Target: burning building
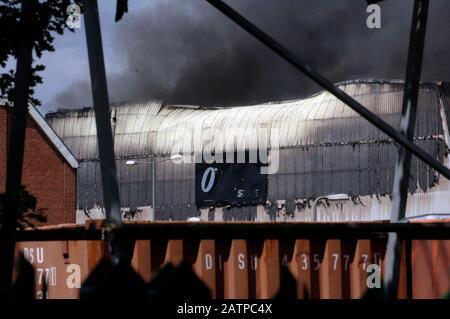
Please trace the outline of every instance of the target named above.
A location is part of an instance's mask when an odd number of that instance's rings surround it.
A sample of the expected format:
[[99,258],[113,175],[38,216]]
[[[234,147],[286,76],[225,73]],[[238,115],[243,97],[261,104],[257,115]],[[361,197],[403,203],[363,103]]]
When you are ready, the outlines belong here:
[[[198,217],[202,220],[311,221],[316,207],[318,221],[365,221],[389,219],[394,171],[397,147],[393,141],[325,90],[305,99],[246,106],[209,108],[198,106],[167,105],[160,101],[151,101],[144,103],[126,103],[110,107],[113,124],[116,162],[124,218],[139,220],[185,220],[191,217]],[[79,161],[77,177],[77,222],[82,223],[88,218],[104,218],[101,179],[94,113],[92,109],[85,108],[77,110],[62,110],[47,115],[47,121]],[[414,141],[435,158],[449,166],[450,83],[434,82],[421,84]],[[407,217],[427,214],[450,213],[450,204],[446,199],[450,194],[449,182],[430,167],[413,157],[411,169]],[[404,85],[402,81],[356,80],[339,83],[339,87],[392,126],[399,128]]]

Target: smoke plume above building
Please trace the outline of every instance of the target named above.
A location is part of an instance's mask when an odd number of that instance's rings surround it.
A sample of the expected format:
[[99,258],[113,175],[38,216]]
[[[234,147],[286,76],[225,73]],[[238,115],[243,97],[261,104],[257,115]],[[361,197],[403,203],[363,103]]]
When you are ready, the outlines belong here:
[[[206,106],[241,105],[270,101],[276,101],[303,97],[321,89],[304,76],[215,9],[205,1],[191,0],[154,0],[145,11],[134,12],[131,3],[129,13],[124,16],[119,31],[115,34],[116,50],[124,65],[119,73],[107,74],[111,102],[152,99],[162,99],[171,104],[196,104]],[[316,0],[227,0],[230,5],[334,82],[359,78],[404,79],[413,1],[385,1],[381,3],[381,29],[369,29],[366,25],[366,0],[340,0],[336,1]],[[450,36],[450,0],[433,0],[430,5],[429,20],[422,76],[422,81],[449,80],[450,70],[448,40]],[[91,105],[89,81],[80,79],[55,96],[53,103],[57,107]]]

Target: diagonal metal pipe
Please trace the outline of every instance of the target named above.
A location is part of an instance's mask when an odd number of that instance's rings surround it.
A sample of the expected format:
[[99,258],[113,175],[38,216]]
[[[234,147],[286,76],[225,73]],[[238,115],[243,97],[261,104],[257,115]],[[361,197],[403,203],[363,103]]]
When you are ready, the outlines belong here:
[[337,87],[329,80],[323,76],[302,60],[270,36],[222,1],[220,0],[205,0],[233,21],[240,26],[281,57],[312,80],[351,108],[396,142],[408,150],[448,179],[450,180],[450,170],[434,158],[421,148],[412,142],[406,137],[376,115],[368,110],[361,104],[346,93]]

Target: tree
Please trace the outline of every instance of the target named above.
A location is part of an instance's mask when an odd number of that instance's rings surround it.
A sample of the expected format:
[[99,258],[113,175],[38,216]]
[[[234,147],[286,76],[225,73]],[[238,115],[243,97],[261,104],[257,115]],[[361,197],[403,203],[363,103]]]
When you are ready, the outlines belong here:
[[[67,16],[66,9],[69,4],[76,2],[72,0],[48,0],[37,2],[33,20],[34,27],[29,30],[31,36],[33,40],[33,58],[40,58],[45,51],[51,52],[55,50],[53,44],[55,34],[62,35],[66,27],[65,22]],[[11,59],[16,59],[20,40],[20,0],[0,0],[0,66],[6,69],[6,63]],[[6,70],[6,72],[0,74],[0,97],[9,101],[13,101],[14,77],[14,70]],[[42,83],[42,78],[38,73],[44,70],[45,66],[41,64],[35,64],[32,68],[32,83],[29,90],[29,103],[36,106],[41,105],[40,101],[33,97],[35,85]]]
[[1,198],[0,257],[0,291],[6,290],[11,285],[15,239],[15,231],[17,227],[28,223],[28,219],[38,219],[42,217],[39,211],[35,212],[36,199],[24,190],[21,183],[24,144],[28,104],[40,105],[39,101],[33,97],[35,86],[43,80],[37,73],[45,68],[42,64],[33,65],[34,57],[40,58],[45,51],[53,51],[53,33],[62,34],[65,28],[65,8],[70,2],[66,0],[49,0],[44,2],[36,0],[1,0],[0,5],[0,66],[4,69],[9,59],[17,59],[16,73],[10,70],[0,75],[0,96],[14,103],[11,128],[9,139],[6,187],[6,193]]
[[[12,115],[12,126],[9,143],[6,188],[6,194],[0,198],[0,220],[1,224],[0,231],[0,290],[7,289],[11,283],[12,273],[12,262],[14,254],[15,240],[15,229],[19,226],[27,225],[30,219],[38,219],[42,217],[39,211],[35,211],[36,199],[24,190],[21,186],[22,166],[27,113],[29,104],[34,105],[40,105],[40,101],[33,97],[34,88],[37,84],[42,83],[42,79],[37,73],[46,69],[42,64],[33,65],[35,57],[40,58],[45,51],[54,51],[53,42],[55,33],[64,34],[66,17],[68,5],[77,1],[71,0],[0,0],[0,67],[5,68],[9,59],[17,59],[16,74],[11,69],[5,73],[0,74],[0,98],[5,98],[15,104]],[[117,22],[127,10],[127,0],[120,0],[116,17]]]
[[[36,209],[37,199],[22,186],[19,195],[18,205],[17,210],[12,211],[17,215],[13,217],[17,225],[14,225],[14,228],[18,228],[22,229],[26,227],[32,227],[36,226],[35,222],[43,223],[47,221],[47,218],[45,214],[45,209],[42,208]],[[0,225],[4,223],[5,212],[7,208],[5,194],[0,194]]]

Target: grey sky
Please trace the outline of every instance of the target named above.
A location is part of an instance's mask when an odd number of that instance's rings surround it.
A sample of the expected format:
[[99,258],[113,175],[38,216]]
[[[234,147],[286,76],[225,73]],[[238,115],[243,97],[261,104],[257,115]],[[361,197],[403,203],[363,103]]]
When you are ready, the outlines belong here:
[[[74,82],[81,79],[89,80],[89,73],[87,51],[85,39],[85,31],[82,19],[82,28],[72,32],[66,31],[63,36],[56,35],[54,45],[56,49],[54,52],[47,52],[40,61],[47,68],[41,73],[44,79],[43,84],[37,87],[36,92],[37,98],[41,100],[42,104],[40,110],[43,114],[50,110],[55,110],[57,106],[54,102],[55,93],[56,94],[63,90],[69,89]],[[108,73],[113,73],[122,71],[125,66],[120,57],[116,52],[117,44],[114,40],[114,35],[121,26],[127,23],[126,19],[118,23],[114,23],[115,7],[115,1],[109,0],[98,0],[104,49],[106,69]],[[151,5],[152,1],[140,0],[131,0],[129,3],[129,10],[138,11],[144,7],[147,8]]]

